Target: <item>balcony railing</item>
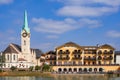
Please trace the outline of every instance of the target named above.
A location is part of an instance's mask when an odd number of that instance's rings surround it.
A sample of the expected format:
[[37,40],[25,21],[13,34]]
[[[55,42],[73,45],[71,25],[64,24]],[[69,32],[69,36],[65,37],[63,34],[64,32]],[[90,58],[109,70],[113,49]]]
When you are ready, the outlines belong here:
[[112,49],[111,51],[105,51],[102,53],[107,54],[113,54],[113,53]]
[[84,57],[84,60],[96,60],[96,57]]
[[76,60],[81,60],[83,58],[81,57],[74,57],[71,59]]
[[103,60],[112,60],[113,59],[112,55],[111,57],[103,57]]
[[69,50],[67,53],[67,51],[63,52],[64,51],[59,51],[58,54],[70,54]]
[[102,51],[98,51],[98,54],[102,54]]
[[69,60],[71,58],[69,57],[58,57],[58,60]]
[[82,54],[82,52],[75,52],[74,50],[73,54]]

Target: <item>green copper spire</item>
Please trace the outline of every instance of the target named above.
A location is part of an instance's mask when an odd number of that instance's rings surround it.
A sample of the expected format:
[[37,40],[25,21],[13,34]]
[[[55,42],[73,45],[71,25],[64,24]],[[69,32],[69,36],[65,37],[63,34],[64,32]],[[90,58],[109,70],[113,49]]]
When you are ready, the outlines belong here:
[[24,18],[24,24],[22,30],[24,30],[28,33],[30,33],[30,31],[28,25],[27,15],[27,11],[25,9]]

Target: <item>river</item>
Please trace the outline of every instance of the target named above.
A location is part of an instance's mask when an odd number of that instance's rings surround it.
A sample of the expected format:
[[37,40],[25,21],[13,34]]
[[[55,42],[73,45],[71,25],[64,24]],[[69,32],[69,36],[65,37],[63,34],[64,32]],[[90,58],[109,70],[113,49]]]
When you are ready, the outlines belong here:
[[11,77],[7,76],[9,77],[0,77],[0,80],[120,80],[120,77],[117,77],[105,76],[93,75],[95,76],[91,75],[93,76],[88,76],[82,75],[84,76],[78,75],[57,75],[53,77],[41,77],[29,76],[25,76]]

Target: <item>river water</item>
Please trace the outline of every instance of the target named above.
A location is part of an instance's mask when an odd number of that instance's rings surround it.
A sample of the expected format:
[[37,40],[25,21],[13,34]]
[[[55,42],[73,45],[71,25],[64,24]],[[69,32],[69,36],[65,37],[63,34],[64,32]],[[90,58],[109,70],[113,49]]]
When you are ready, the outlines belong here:
[[120,80],[120,77],[116,77],[106,76],[97,76],[99,75],[92,76],[94,75],[90,76],[87,76],[83,75],[85,76],[75,75],[56,75],[58,76],[50,77],[37,77],[33,76],[33,77],[26,76],[12,77],[0,77],[0,80]]

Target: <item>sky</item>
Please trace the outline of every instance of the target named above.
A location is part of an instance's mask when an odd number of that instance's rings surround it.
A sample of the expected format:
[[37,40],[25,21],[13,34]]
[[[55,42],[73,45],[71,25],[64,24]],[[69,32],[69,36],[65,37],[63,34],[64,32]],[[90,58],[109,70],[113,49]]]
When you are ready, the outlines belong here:
[[23,24],[24,18],[24,11],[26,10],[28,14],[28,20],[29,26],[31,33],[31,48],[36,48],[40,49],[44,52],[46,52],[50,50],[54,50],[54,48],[63,44],[67,42],[74,42],[80,45],[81,46],[96,46],[97,44],[101,45],[105,44],[109,44],[115,48],[116,50],[120,50],[120,0],[0,0],[0,51],[4,51],[7,46],[11,43],[14,43],[20,45],[21,43],[21,32]]

